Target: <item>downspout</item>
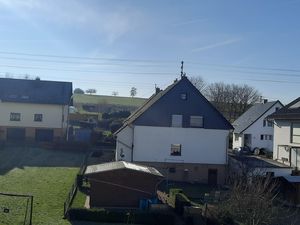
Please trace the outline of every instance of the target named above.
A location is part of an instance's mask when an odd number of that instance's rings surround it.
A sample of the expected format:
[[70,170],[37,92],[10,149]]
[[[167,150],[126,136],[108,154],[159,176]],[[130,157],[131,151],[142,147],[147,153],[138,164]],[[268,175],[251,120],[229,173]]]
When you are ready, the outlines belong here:
[[134,125],[132,128],[132,140],[131,153],[131,162],[133,162],[133,155],[134,141]]

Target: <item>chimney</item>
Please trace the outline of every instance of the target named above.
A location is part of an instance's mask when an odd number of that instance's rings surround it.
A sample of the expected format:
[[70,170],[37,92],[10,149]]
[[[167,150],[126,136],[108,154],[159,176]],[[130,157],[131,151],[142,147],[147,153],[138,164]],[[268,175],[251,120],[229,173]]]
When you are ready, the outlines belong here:
[[162,90],[158,87],[156,87],[155,90],[155,94],[157,94]]
[[264,104],[268,102],[268,99],[263,99],[263,102]]

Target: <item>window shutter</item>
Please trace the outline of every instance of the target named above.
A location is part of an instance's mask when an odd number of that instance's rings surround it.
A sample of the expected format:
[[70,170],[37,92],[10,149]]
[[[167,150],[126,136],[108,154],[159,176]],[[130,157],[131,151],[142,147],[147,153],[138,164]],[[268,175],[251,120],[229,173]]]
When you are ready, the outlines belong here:
[[182,127],[182,115],[172,115],[172,127]]

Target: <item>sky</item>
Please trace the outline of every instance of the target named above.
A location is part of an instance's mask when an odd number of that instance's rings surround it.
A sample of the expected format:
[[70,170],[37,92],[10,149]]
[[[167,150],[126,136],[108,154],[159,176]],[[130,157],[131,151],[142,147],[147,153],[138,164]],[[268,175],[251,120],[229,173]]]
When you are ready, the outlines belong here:
[[257,89],[263,97],[272,100],[280,100],[285,104],[300,96],[300,76],[300,0],[289,0],[215,1],[189,0],[183,1],[167,0],[163,1],[91,0],[80,1],[74,0],[0,0],[0,77],[24,78],[27,74],[31,79],[37,76],[44,80],[72,81],[74,88],[88,89],[94,87],[99,95],[111,95],[115,90],[121,96],[129,96],[131,87],[137,87],[137,97],[148,97],[155,91],[155,85],[163,89],[180,76],[180,62],[184,60],[184,70],[189,77],[201,76],[207,83],[219,82],[241,84],[247,84]]

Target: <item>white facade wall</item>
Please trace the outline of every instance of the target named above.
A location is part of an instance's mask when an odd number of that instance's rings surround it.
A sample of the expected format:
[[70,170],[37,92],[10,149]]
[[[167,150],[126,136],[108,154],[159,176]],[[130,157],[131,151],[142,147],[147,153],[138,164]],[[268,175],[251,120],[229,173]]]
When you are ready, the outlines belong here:
[[[300,149],[300,144],[295,143],[291,143],[291,122],[287,121],[283,121],[277,120],[275,121],[274,132],[274,144],[273,159],[284,163],[288,165],[292,164],[293,168],[297,165],[298,169],[300,169],[300,153],[299,149],[297,155],[294,149],[292,149],[291,158],[290,160],[290,153],[288,149],[281,146],[279,145],[299,146]],[[290,161],[286,161],[287,158]]]
[[[41,104],[22,103],[4,102],[0,102],[0,126],[26,127],[47,128],[67,128],[68,106],[59,105]],[[10,121],[10,113],[21,113],[21,121]],[[34,114],[43,114],[43,121],[39,122],[34,121]]]
[[[251,149],[253,149],[257,147],[260,148],[264,148],[269,151],[273,151],[274,130],[274,128],[273,127],[269,127],[267,123],[266,122],[266,126],[263,126],[263,122],[267,116],[275,112],[276,108],[280,108],[282,107],[280,103],[276,103],[273,107],[269,109],[266,113],[243,132],[242,138],[244,138],[245,133],[246,134],[251,134]],[[239,147],[243,146],[244,140],[240,140],[236,142],[233,138],[233,146],[238,147]],[[265,136],[263,140],[261,140],[261,135],[271,135],[273,136],[272,140],[265,140]],[[239,146],[237,145],[242,144]]]
[[[233,133],[233,139],[232,146],[233,144],[232,149],[238,148],[242,146],[243,146],[243,134]],[[237,141],[236,138],[236,137],[238,137]]]
[[[160,162],[189,163],[216,164],[227,164],[227,144],[229,132],[228,130],[220,130],[197,128],[186,128],[164,127],[138,126],[134,126],[133,161]],[[181,156],[171,156],[171,144],[181,144]]]
[[120,131],[117,135],[116,148],[116,156],[115,154],[116,161],[121,160],[128,161],[130,162],[132,158],[131,154],[132,154],[133,137],[133,133],[134,129],[132,127],[126,126],[125,128]]

